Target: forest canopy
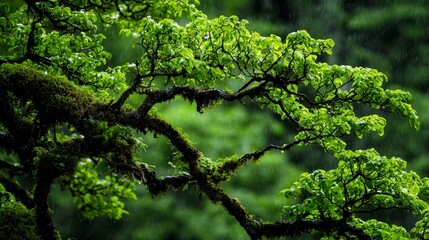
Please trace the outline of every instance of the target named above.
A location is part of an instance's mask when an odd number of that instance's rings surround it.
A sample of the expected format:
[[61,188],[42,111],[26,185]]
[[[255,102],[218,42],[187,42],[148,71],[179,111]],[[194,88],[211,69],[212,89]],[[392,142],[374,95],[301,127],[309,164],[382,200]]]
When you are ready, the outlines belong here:
[[[197,8],[198,1],[186,0],[151,1],[147,0],[66,0],[32,1],[1,2],[0,33],[0,156],[0,233],[18,239],[61,239],[61,233],[56,227],[52,211],[61,211],[50,205],[51,190],[57,186],[70,193],[77,208],[83,216],[91,220],[101,217],[120,219],[125,215],[141,213],[127,211],[126,200],[140,201],[135,186],[145,186],[155,205],[160,198],[178,191],[191,195],[195,203],[205,198],[218,205],[240,225],[251,239],[289,237],[309,233],[328,239],[428,239],[429,180],[406,168],[407,162],[399,157],[385,157],[372,148],[356,149],[346,145],[350,137],[363,138],[372,132],[382,136],[387,122],[382,113],[389,112],[402,117],[414,130],[419,128],[419,119],[411,104],[411,94],[403,89],[385,89],[386,75],[376,69],[326,63],[323,57],[335,51],[333,39],[315,39],[305,30],[291,32],[284,38],[274,35],[265,36],[248,29],[248,21],[234,16],[209,17]],[[287,126],[291,131],[256,149],[238,149],[227,156],[212,157],[191,138],[192,134],[177,126],[163,115],[163,106],[175,104],[183,100],[192,105],[194,111],[204,115],[213,110],[236,105],[253,112],[245,117],[247,122],[264,121],[256,112],[268,113],[280,126]],[[336,160],[335,168],[304,171],[295,180],[286,174],[279,176],[295,183],[275,189],[286,199],[277,220],[257,218],[225,185],[233,181],[243,169],[263,164],[266,155],[278,152],[277,158],[295,149],[316,146],[325,154],[309,161],[322,161],[329,156]],[[415,216],[416,221],[411,229],[385,222],[373,214],[390,209],[406,210]],[[105,45],[107,37],[124,39],[128,46],[117,45],[113,48],[128,49],[134,60],[117,63]],[[157,142],[146,140],[149,135],[166,139],[169,145],[170,155],[156,154],[150,160],[144,156]],[[217,111],[218,117],[230,122],[241,120],[238,116],[224,111]],[[235,135],[245,134],[244,127],[230,128],[226,124],[219,127]],[[276,124],[267,124],[266,128],[276,128]],[[209,121],[204,128],[214,128]],[[106,35],[111,29],[117,35]]]

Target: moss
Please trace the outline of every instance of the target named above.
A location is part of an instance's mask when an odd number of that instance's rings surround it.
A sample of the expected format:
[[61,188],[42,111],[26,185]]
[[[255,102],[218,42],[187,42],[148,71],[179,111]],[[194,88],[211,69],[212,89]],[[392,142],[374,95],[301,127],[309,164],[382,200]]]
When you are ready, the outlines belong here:
[[21,204],[16,202],[14,203],[8,204],[0,209],[0,240],[18,240],[25,239],[34,240],[38,240],[40,239],[37,233],[36,228],[36,224],[34,214],[33,212],[27,209]]
[[63,77],[48,75],[40,71],[34,70],[22,64],[4,64],[0,66],[0,89],[8,90],[18,97],[25,101],[31,100],[38,110],[41,118],[45,121],[75,121],[79,119],[89,112],[90,108],[95,105],[90,94],[80,90],[72,83]]

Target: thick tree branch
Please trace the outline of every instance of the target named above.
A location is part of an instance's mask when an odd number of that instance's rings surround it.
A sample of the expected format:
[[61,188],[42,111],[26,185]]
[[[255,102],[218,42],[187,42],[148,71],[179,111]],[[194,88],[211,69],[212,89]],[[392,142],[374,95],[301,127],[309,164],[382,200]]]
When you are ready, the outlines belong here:
[[2,64],[0,70],[0,89],[7,89],[13,92],[16,97],[26,100],[31,100],[37,109],[39,118],[47,125],[57,122],[61,122],[76,123],[88,114],[94,107],[91,96],[87,93],[77,90],[75,86],[64,78],[47,75],[39,71],[33,70],[25,66],[17,64],[13,65],[9,64]]
[[52,214],[49,208],[48,203],[48,197],[50,190],[51,186],[54,182],[54,178],[50,174],[48,168],[45,164],[50,164],[44,160],[40,163],[43,164],[39,167],[37,175],[37,182],[36,187],[34,192],[35,196],[34,201],[35,199],[36,220],[37,230],[42,239],[51,240],[56,240],[61,239],[55,227],[54,223],[52,219]]

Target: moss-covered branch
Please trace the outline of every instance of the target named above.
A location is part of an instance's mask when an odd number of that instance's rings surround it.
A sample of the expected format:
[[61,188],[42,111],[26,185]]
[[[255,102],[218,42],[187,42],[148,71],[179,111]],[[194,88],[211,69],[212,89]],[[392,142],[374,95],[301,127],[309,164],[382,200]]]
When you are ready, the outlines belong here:
[[0,67],[0,89],[10,91],[24,102],[31,101],[38,110],[38,116],[44,124],[52,124],[56,122],[62,122],[75,123],[88,116],[94,106],[94,102],[92,98],[89,94],[77,89],[71,82],[60,76],[52,76],[30,68],[22,64],[2,64]]

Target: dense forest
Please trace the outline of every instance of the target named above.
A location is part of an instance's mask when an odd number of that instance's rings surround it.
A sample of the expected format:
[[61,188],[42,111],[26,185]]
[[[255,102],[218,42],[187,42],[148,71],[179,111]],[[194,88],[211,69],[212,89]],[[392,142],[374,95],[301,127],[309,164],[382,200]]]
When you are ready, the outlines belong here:
[[429,233],[429,149],[429,96],[429,31],[429,2],[423,0],[371,1],[301,1],[259,0],[214,1],[82,0],[20,1],[0,2],[0,239],[255,239],[276,237],[290,239],[429,239]]

